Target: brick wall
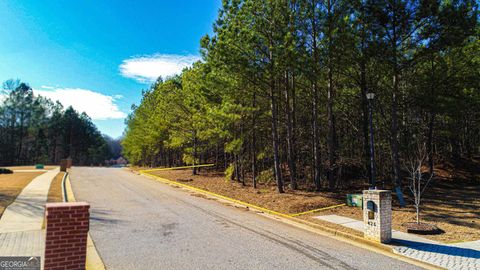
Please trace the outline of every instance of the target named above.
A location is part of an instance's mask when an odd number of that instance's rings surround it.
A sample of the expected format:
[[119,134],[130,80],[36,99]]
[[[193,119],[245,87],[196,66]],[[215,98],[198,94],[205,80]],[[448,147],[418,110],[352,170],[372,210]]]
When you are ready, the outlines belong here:
[[46,203],[46,238],[44,270],[62,270],[66,269],[71,270],[85,270],[86,253],[87,239],[89,227],[89,204],[82,202],[74,202],[70,203]]

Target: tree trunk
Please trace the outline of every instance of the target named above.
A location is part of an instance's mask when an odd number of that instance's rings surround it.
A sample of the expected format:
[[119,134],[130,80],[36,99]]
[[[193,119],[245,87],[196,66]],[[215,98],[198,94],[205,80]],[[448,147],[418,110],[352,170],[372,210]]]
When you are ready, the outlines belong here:
[[[272,118],[271,116],[272,134],[272,140],[274,155],[274,169],[278,192],[280,193],[284,193],[283,184],[283,180],[280,165],[279,149],[279,145],[277,125],[277,107],[275,95],[275,82],[273,76],[273,71],[271,75],[272,76],[271,80],[270,91],[270,100],[271,110]],[[273,70],[273,63],[272,68]]]
[[397,98],[398,90],[398,77],[399,77],[397,64],[395,59],[394,67],[393,82],[392,102],[391,109],[391,116],[392,120],[391,127],[391,145],[393,168],[394,180],[394,184],[396,188],[401,188],[400,168],[399,153],[399,146],[398,115],[398,96]]
[[321,161],[319,141],[318,126],[318,100],[317,77],[317,65],[319,64],[317,42],[317,38],[315,10],[315,3],[312,3],[312,14],[313,18],[311,18],[312,30],[312,38],[313,42],[312,47],[313,64],[312,85],[312,117],[313,149],[314,171],[314,182],[316,191],[321,191]]
[[227,168],[227,162],[228,164],[227,158],[227,154],[225,150],[225,141],[224,144],[223,151],[224,167],[224,172]]
[[16,151],[15,147],[16,143],[15,139],[15,126],[16,118],[14,114],[12,114],[10,121],[10,134],[9,153],[5,156],[9,157],[9,164],[14,165],[16,161]]
[[314,81],[312,88],[313,88],[313,92],[312,115],[313,119],[312,123],[313,135],[314,169],[314,180],[316,191],[321,191],[321,159],[319,146],[318,125],[318,108],[317,110],[318,104],[318,92],[316,83]]
[[219,163],[218,165],[219,159],[219,149],[218,142],[216,142],[215,149],[215,170],[218,171],[219,169]]
[[294,166],[295,171],[294,171],[296,179],[296,182],[298,182],[297,163],[298,162],[297,155],[297,143],[296,145],[297,137],[297,126],[296,113],[295,115],[296,109],[296,95],[295,78],[295,74],[292,74],[292,86],[291,90],[292,102],[292,114],[291,112],[292,120],[292,128],[293,132],[292,137],[292,141],[294,142],[292,152],[293,159],[295,163]]
[[243,117],[241,118],[240,131],[240,138],[242,138],[242,142],[239,153],[238,160],[239,170],[239,174],[240,180],[243,186],[245,186],[244,169],[244,162],[245,150],[246,150],[243,142],[244,134],[244,124]]
[[433,134],[435,119],[436,115],[434,112],[430,112],[428,128],[427,137],[427,142],[426,146],[427,154],[427,159],[429,170],[429,174],[433,176],[434,170],[433,150]]
[[399,151],[399,141],[398,136],[399,138],[398,125],[398,101],[397,97],[398,81],[398,76],[396,71],[393,78],[394,84],[394,89],[392,95],[391,118],[392,118],[391,129],[391,146],[393,166],[394,180],[395,187],[401,188],[400,170]]
[[329,79],[328,80],[328,91],[327,95],[328,99],[327,115],[328,119],[328,144],[329,164],[328,177],[329,189],[334,189],[336,183],[335,179],[336,161],[336,138],[335,123],[333,109],[333,99],[334,92],[333,85],[332,72],[329,67],[328,75]]
[[57,144],[56,140],[58,139],[54,138],[53,141],[52,152],[51,159],[50,159],[53,164],[56,164],[57,162],[56,158]]
[[[435,121],[436,114],[432,108],[429,113],[429,119],[427,137],[426,152],[427,150],[427,161],[429,169],[429,175],[433,175],[434,171],[433,150],[433,133]],[[431,61],[431,72],[430,95],[434,95],[435,87],[436,89],[435,76],[435,65],[434,58],[433,54],[430,63]]]
[[328,21],[328,75],[327,100],[328,98],[327,107],[328,129],[328,146],[329,164],[328,177],[329,189],[334,189],[335,185],[336,155],[336,139],[335,122],[333,109],[335,89],[334,90],[333,77],[333,56],[332,49],[333,51],[332,30],[333,25],[332,18],[332,9],[331,0],[327,0],[328,15],[327,13]]
[[293,124],[292,108],[291,104],[289,75],[288,71],[285,71],[285,89],[284,87],[285,92],[286,110],[285,109],[286,115],[287,123],[287,157],[289,166],[290,174],[290,186],[293,190],[297,190],[296,171],[296,161],[294,151],[295,146]]
[[197,155],[197,146],[198,142],[196,134],[196,132],[194,132],[193,137],[193,164],[192,173],[193,175],[197,175],[196,161]]
[[240,182],[241,181],[240,176],[239,165],[240,167],[239,163],[239,159],[238,154],[234,154],[234,165],[235,177],[236,181]]
[[396,189],[398,198],[401,206],[404,207],[405,205],[402,192],[401,193],[402,186],[400,172],[399,147],[399,138],[398,115],[398,104],[399,84],[399,75],[398,52],[397,43],[398,39],[396,31],[397,22],[396,19],[396,7],[397,5],[396,0],[393,0],[393,6],[394,12],[392,45],[393,51],[393,87],[392,94],[391,117],[391,147],[393,174],[394,176],[393,183]]
[[242,186],[245,186],[245,172],[244,165],[243,152],[242,150],[242,154],[240,158],[240,175]]
[[253,107],[252,114],[252,136],[251,141],[252,139],[251,148],[252,168],[252,174],[253,188],[257,188],[257,172],[256,145],[256,139],[257,141],[256,134],[256,91],[255,87],[253,91],[252,104],[252,109]]
[[[203,164],[205,163],[204,158],[204,153],[205,155],[204,151],[200,151],[200,153],[198,163],[197,165]],[[197,173],[199,173],[202,169],[203,168],[199,167],[197,169]],[[200,147],[201,149],[201,146]]]
[[418,225],[419,223],[419,210],[420,212],[419,206],[416,206],[416,221]]
[[18,150],[17,155],[17,164],[21,165],[21,155],[23,146],[24,130],[24,116],[23,111],[20,116],[20,127],[19,142]]

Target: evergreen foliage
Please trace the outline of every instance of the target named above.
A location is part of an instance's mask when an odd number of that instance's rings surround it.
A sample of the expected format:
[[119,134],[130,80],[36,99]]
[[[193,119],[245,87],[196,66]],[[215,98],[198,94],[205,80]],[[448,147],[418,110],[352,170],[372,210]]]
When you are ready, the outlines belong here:
[[3,85],[2,100],[0,104],[0,164],[5,166],[14,165],[49,164],[59,164],[61,158],[72,158],[75,165],[83,165],[100,164],[110,157],[110,152],[106,141],[86,113],[79,113],[71,107],[64,109],[60,103],[55,103],[44,97],[34,95],[33,90],[25,83],[15,80],[7,80]]
[[400,165],[419,143],[426,144],[427,156],[431,172],[435,162],[456,157],[472,157],[480,152],[480,32],[477,3],[473,0],[398,0],[386,1],[364,0],[224,0],[213,29],[215,34],[201,38],[202,60],[178,76],[159,80],[144,92],[141,104],[134,107],[128,119],[123,146],[125,155],[132,163],[145,166],[170,166],[211,162],[227,171],[227,176],[243,183],[249,178],[255,186],[258,174],[267,175],[270,169],[281,193],[288,182],[294,190],[301,184],[319,190],[323,188],[335,189],[355,180],[362,181],[369,177],[368,93],[375,93],[374,109],[375,140],[378,174],[390,186],[402,187],[404,176]]

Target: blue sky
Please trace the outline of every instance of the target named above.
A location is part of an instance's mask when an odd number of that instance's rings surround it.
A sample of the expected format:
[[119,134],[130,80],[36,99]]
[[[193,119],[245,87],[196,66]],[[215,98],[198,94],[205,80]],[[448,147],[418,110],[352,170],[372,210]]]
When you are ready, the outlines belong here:
[[102,132],[114,137],[120,136],[124,128],[123,119],[129,112],[132,103],[139,103],[142,89],[147,89],[154,78],[173,74],[198,59],[200,37],[210,32],[222,0],[159,0],[155,1],[137,0],[133,1],[121,0],[110,1],[78,0],[63,1],[57,0],[9,0],[0,2],[0,81],[12,78],[28,82],[36,94],[47,96],[89,114]]

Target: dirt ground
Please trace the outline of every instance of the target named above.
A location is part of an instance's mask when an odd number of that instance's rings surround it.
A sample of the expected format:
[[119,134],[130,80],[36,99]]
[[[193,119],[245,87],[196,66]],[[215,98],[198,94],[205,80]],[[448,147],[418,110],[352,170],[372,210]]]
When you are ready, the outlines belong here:
[[63,202],[62,181],[65,174],[64,172],[59,172],[53,180],[50,186],[50,187],[48,195],[47,202]]
[[12,203],[15,199],[21,192],[25,186],[26,186],[36,177],[44,172],[30,172],[28,173],[0,174],[0,216],[2,215],[6,207]]
[[199,175],[192,175],[191,170],[170,170],[166,171],[155,171],[150,173],[172,180],[226,196],[242,201],[256,205],[279,212],[290,214],[296,213],[343,203],[343,201],[338,194],[327,192],[317,193],[302,191],[295,191],[287,189],[284,194],[277,193],[275,186],[258,185],[256,190],[252,188],[251,183],[246,183],[245,187],[241,183],[226,181],[223,174],[202,170]]
[[[420,217],[422,222],[432,223],[445,232],[439,235],[423,236],[434,240],[447,243],[480,240],[480,185],[473,183],[464,183],[460,185],[452,179],[441,177],[432,182],[426,191]],[[245,186],[237,182],[226,181],[223,174],[201,169],[200,175],[193,176],[190,170],[170,170],[168,171],[157,171],[152,173],[162,177],[216,193],[283,213],[292,214],[343,203],[345,202],[345,193],[295,191],[287,189],[285,194],[278,194],[274,186],[261,185],[255,190],[248,182]],[[358,220],[362,220],[362,212],[360,208],[344,206],[299,217],[322,225],[360,235],[362,233],[313,218],[312,216],[334,214],[353,218]],[[402,209],[394,203],[393,210],[393,228],[400,231],[406,231],[402,223],[415,221],[415,211],[412,205]]]

